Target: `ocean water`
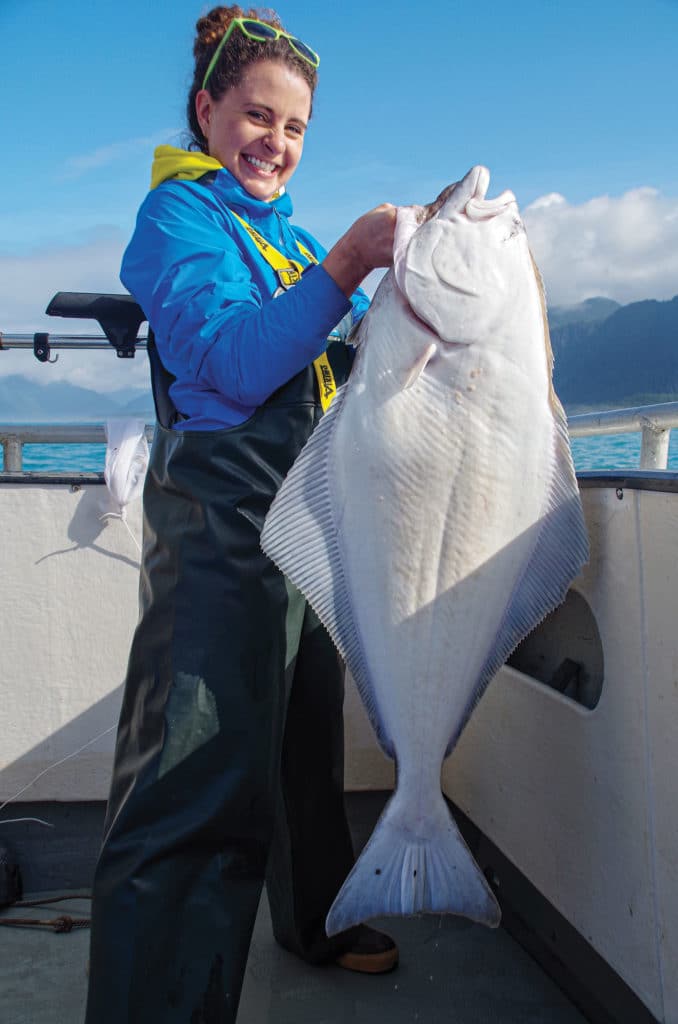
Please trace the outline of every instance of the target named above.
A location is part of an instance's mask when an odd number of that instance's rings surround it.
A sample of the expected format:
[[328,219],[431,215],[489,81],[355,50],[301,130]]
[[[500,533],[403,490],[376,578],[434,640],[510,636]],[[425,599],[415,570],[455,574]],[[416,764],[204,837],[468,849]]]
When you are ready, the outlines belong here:
[[[600,470],[639,469],[640,449],[640,433],[635,433],[572,439],[572,449],[575,467],[579,472]],[[103,472],[105,457],[105,444],[30,444],[24,446],[23,465],[25,471],[59,473]],[[678,471],[678,430],[673,430],[671,436],[668,469]],[[0,467],[5,467],[0,447]]]
[[59,473],[104,472],[106,446],[102,444],[26,444],[23,450],[23,470],[32,472]]
[[[571,445],[576,472],[604,470],[616,470],[639,469],[641,442],[641,432],[636,433],[572,438]],[[678,430],[672,430],[669,444],[668,469],[672,471],[678,471]]]

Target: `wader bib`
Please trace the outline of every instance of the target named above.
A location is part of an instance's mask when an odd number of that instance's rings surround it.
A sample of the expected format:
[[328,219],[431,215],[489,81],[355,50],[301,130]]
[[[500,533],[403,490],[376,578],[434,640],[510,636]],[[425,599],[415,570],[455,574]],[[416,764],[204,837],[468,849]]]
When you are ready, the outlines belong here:
[[[260,550],[259,535],[271,501],[322,412],[315,371],[311,365],[271,396],[245,424],[216,431],[174,431],[158,424],[144,492],[144,546],[140,586],[141,615],[131,648],[103,846],[95,877],[87,1024],[232,1024],[235,1018],[257,908],[265,875],[276,938],[285,947],[314,963],[333,958],[350,946],[354,932],[327,940],[323,919],[354,861],[343,801],[343,670],[329,637],[303,599]],[[335,343],[327,351],[339,384],[349,370],[346,347]]]

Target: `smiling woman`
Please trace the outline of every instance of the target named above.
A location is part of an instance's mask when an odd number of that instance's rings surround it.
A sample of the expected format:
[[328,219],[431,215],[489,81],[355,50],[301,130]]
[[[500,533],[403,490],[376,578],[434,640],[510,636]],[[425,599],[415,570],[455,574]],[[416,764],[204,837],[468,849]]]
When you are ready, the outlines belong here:
[[286,188],[301,159],[320,59],[308,45],[284,32],[276,17],[219,6],[197,22],[194,78],[188,106],[194,149],[156,149],[151,186],[123,261],[121,277],[148,317],[158,421],[144,495],[145,540],[142,567],[141,616],[131,649],[103,844],[95,879],[87,1023],[108,1024],[148,1020],[232,1022],[235,1018],[254,920],[265,873],[275,936],[282,945],[310,963],[335,962],[349,969],[373,973],[394,968],[399,954],[391,938],[362,925],[329,939],[323,926],[330,905],[354,861],[343,801],[343,667],[315,613],[260,550],[260,534],[269,505],[285,475],[351,367],[347,334],[369,304],[357,287],[367,272],[392,260],[395,208],[385,204],[359,218],[328,254],[308,232],[290,224],[292,205]]

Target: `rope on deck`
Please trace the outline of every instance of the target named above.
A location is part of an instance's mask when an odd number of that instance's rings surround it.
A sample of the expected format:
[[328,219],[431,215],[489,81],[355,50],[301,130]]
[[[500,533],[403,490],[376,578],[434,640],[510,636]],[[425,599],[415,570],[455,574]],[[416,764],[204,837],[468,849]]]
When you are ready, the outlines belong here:
[[[23,928],[42,928],[52,930],[56,933],[68,933],[76,929],[89,927],[92,919],[88,917],[73,917],[67,913],[54,918],[48,919],[0,917],[0,926]],[[13,904],[14,907],[37,907],[65,900],[82,899],[91,899],[90,894],[73,894],[28,901],[18,901]]]

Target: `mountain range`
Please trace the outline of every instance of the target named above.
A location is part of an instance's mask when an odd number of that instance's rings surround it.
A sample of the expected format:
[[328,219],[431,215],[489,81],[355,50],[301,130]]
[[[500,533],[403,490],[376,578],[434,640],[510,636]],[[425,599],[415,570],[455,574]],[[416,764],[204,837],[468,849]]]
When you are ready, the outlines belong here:
[[610,309],[606,300],[591,300],[583,304],[586,317],[560,319],[549,312],[551,340],[554,357],[554,386],[566,409],[571,413],[587,409],[618,408],[678,400],[678,295],[668,301],[646,300]]
[[61,380],[42,384],[21,375],[0,376],[0,422],[30,423],[45,422],[102,422],[111,417],[141,417],[152,423],[155,417],[151,389],[132,388],[102,393]]
[[[567,411],[572,413],[590,409],[619,408],[678,399],[678,296],[666,301],[648,300],[622,305],[604,297],[592,297],[575,306],[549,308],[548,314],[554,361],[554,386]],[[151,389],[133,388],[104,393],[60,381],[42,384],[20,375],[0,377],[0,422],[104,421],[113,416],[139,416],[151,422],[155,419]]]

